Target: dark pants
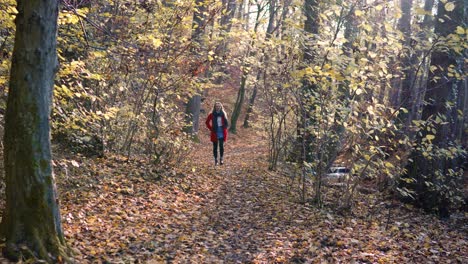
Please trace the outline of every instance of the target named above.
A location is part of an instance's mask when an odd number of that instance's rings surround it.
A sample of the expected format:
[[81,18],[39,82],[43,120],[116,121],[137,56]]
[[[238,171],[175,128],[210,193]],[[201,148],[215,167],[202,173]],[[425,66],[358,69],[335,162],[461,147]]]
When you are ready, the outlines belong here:
[[216,161],[218,156],[217,154],[218,144],[219,146],[220,157],[221,161],[223,159],[224,149],[224,140],[219,138],[217,142],[213,142],[213,154]]

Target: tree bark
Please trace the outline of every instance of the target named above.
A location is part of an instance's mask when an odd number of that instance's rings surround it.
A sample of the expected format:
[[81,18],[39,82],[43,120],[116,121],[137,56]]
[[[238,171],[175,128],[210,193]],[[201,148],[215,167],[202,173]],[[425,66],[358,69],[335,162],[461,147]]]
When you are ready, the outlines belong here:
[[30,258],[41,259],[50,262],[62,262],[67,255],[67,250],[63,234],[60,215],[51,162],[50,135],[50,128],[49,121],[54,77],[58,67],[56,49],[56,41],[58,6],[58,0],[17,0],[16,32],[10,79],[10,86],[7,103],[4,143],[5,143],[5,157],[6,203],[0,227],[1,234],[6,240],[5,255],[12,260],[17,260],[20,255]]
[[[252,94],[250,98],[244,121],[243,127],[246,128],[250,127],[249,121],[250,117],[253,112],[253,109],[258,91],[258,86],[262,76],[266,75],[266,69],[268,69],[269,57],[265,53],[265,48],[263,48],[261,53],[260,64],[264,63],[264,67],[258,69],[256,80]],[[270,0],[269,11],[269,20],[268,24],[265,38],[266,42],[271,39],[274,28],[274,23],[276,11],[276,0]]]
[[[306,127],[316,122],[309,114],[317,107],[313,104],[308,103],[314,92],[317,88],[317,84],[304,79],[302,82],[302,96],[301,109],[304,113],[300,115],[302,118],[299,125],[300,129],[297,131],[302,131],[298,137],[299,141],[306,141],[301,145],[305,144],[306,148],[306,153],[302,153],[301,157],[305,157],[305,161],[310,161],[311,157],[310,153],[312,153],[311,147],[312,137],[310,133],[306,133]],[[304,25],[304,30],[310,39],[305,43],[313,43],[313,37],[318,34],[319,29],[318,6],[318,0],[306,0],[304,3],[304,15],[307,17]],[[308,65],[314,63],[316,53],[310,44],[306,44],[303,53],[303,61],[304,65]]]
[[[314,118],[310,115],[317,107],[315,103],[312,103],[310,99],[314,96],[314,92],[317,88],[317,84],[313,83],[306,79],[302,80],[301,98],[299,103],[300,105],[301,113],[300,115],[301,119],[298,125],[299,129],[298,142],[297,146],[302,146],[301,151],[301,158],[300,162],[304,172],[305,168],[304,162],[310,162],[312,159],[313,148],[312,143],[314,139],[310,132],[308,132],[308,127],[316,123]],[[308,43],[314,43],[314,38],[319,32],[318,0],[305,0],[304,5],[304,15],[306,16],[306,20],[304,24],[304,29],[309,39],[306,43],[304,50],[303,61],[304,65],[313,64],[316,56],[314,49]],[[304,203],[306,199],[306,182],[305,175],[303,172],[302,185],[302,199]],[[321,197],[321,192],[319,188],[316,188],[315,197],[315,202],[320,203]],[[320,186],[321,181],[319,174],[316,180],[317,186]]]
[[[218,39],[219,37],[221,40],[215,49],[215,53],[220,57],[224,58],[228,50],[228,44],[230,41],[229,34],[231,30],[232,26],[232,19],[234,18],[237,7],[237,0],[223,0],[222,3],[223,8],[222,11],[221,18],[219,22],[220,27]],[[223,64],[226,63],[222,61],[218,66],[222,70],[224,69]],[[224,79],[220,78],[217,82],[222,83]]]
[[[408,123],[410,123],[410,120],[415,120],[420,119],[422,102],[427,84],[427,80],[429,64],[429,60],[422,50],[418,50],[415,56],[417,58],[420,60],[418,68],[414,74],[412,95],[411,97],[413,101],[412,108],[410,112],[411,116],[409,118]],[[425,0],[424,11],[430,14],[425,14],[421,28],[422,31],[420,39],[429,39],[429,32],[433,27],[433,19],[432,12],[434,5],[435,0]]]
[[244,0],[240,0],[239,7],[238,5],[236,17],[239,21],[243,19],[244,18],[245,8],[244,3],[247,1],[248,3],[248,0]]
[[[241,66],[242,74],[240,86],[237,97],[233,112],[231,118],[231,122],[229,130],[232,133],[236,133],[237,127],[237,121],[240,115],[243,105],[245,94],[246,85],[247,81],[250,71],[251,64],[249,62],[249,58],[255,56],[254,45],[254,39],[252,39],[247,50],[243,65]],[[260,24],[260,19],[261,13],[263,9],[260,4],[257,4],[257,14],[254,27],[254,33],[257,34],[257,31]]]
[[237,132],[237,121],[240,115],[245,95],[245,88],[248,75],[247,69],[246,71],[244,68],[243,73],[241,79],[241,83],[236,101],[233,112],[231,118],[231,124],[229,130],[232,134]]
[[250,116],[252,115],[255,102],[258,91],[258,87],[263,71],[260,69],[258,69],[256,80],[256,82],[254,85],[253,91],[251,97],[250,97],[248,106],[244,120],[243,127],[245,128],[249,128],[250,126]]
[[[448,69],[452,66],[458,71],[462,72],[461,61],[463,61],[463,55],[450,51],[437,50],[432,55],[431,61],[430,65],[435,66],[433,71],[430,71],[428,85],[425,97],[426,104],[423,109],[422,116],[422,120],[434,119],[439,115],[446,118],[445,124],[440,122],[435,124],[436,133],[432,143],[435,148],[445,149],[450,147],[459,145],[454,127],[460,120],[456,119],[453,111],[457,111],[457,107],[450,106],[457,103],[457,94],[461,89],[457,86],[462,83],[455,78],[450,76]],[[417,203],[428,210],[437,210],[441,217],[447,217],[450,209],[450,197],[438,190],[431,189],[425,182],[429,182],[437,186],[443,186],[447,187],[458,184],[462,184],[459,179],[451,175],[450,171],[459,171],[462,161],[461,157],[436,156],[431,159],[429,159],[417,151],[413,151],[411,157],[413,161],[407,167],[408,172],[406,176],[411,178],[416,179],[415,189],[417,194]],[[464,12],[465,8],[463,0],[458,0],[451,2],[456,5],[452,12],[447,11],[444,3],[439,2],[434,32],[441,37],[446,37],[455,31],[458,25],[460,27],[465,19]],[[426,136],[435,133],[425,130],[415,139],[420,144]],[[453,192],[457,192],[454,188]]]
[[[304,31],[312,35],[314,35],[318,34],[319,27],[318,8],[318,0],[305,0],[304,5],[304,15],[306,16],[306,20],[304,26]],[[309,48],[311,47],[307,45],[305,46],[304,55],[304,62],[306,63],[310,63],[314,61],[315,55],[313,51],[313,49]]]
[[[192,41],[193,45],[192,52],[194,55],[199,54],[202,43],[202,37],[204,32],[204,28],[203,24],[205,19],[205,13],[207,9],[207,3],[203,0],[195,0],[195,6],[193,15],[192,30]],[[186,131],[193,135],[197,134],[199,130],[199,120],[201,105],[201,91],[196,91],[195,95],[192,96],[186,106],[186,117],[187,127]]]
[[187,105],[186,111],[186,115],[188,118],[188,120],[191,124],[190,128],[188,132],[194,135],[199,131],[199,121],[201,105],[201,95],[197,94],[197,95],[192,96]]
[[224,28],[226,32],[230,32],[232,25],[232,19],[234,18],[236,9],[237,7],[237,1],[235,0],[223,0],[223,9],[226,10],[222,12],[224,13],[222,16],[220,21],[220,25]]
[[402,32],[403,36],[401,43],[403,47],[402,52],[402,59],[400,64],[402,69],[402,75],[398,81],[396,89],[398,89],[398,97],[396,107],[402,107],[408,110],[405,114],[402,110],[399,115],[399,118],[405,132],[408,133],[408,128],[411,123],[412,111],[415,100],[411,97],[416,94],[413,93],[416,69],[414,69],[417,57],[415,55],[412,43],[412,34],[411,19],[412,17],[411,12],[413,4],[413,0],[400,0],[401,5],[402,15],[398,24],[398,29]]
[[[437,51],[432,54],[431,65],[438,67],[435,70],[430,72],[429,79],[428,88],[425,95],[425,101],[429,103],[423,109],[422,117],[424,120],[435,114],[447,114],[450,110],[446,103],[454,99],[451,95],[456,87],[457,82],[455,78],[448,76],[448,69],[450,65],[454,66],[458,65],[457,59],[459,59],[461,55],[456,55],[453,51],[449,53],[442,51]],[[457,26],[460,26],[464,20],[464,0],[457,0],[453,2],[456,7],[452,12],[447,12],[444,3],[440,2],[439,1],[437,19],[435,26],[435,33],[443,37],[447,36],[455,31]],[[443,142],[447,139],[443,133],[438,133],[437,141]],[[450,16],[450,20],[446,18]],[[441,78],[438,80],[434,79],[436,78]]]

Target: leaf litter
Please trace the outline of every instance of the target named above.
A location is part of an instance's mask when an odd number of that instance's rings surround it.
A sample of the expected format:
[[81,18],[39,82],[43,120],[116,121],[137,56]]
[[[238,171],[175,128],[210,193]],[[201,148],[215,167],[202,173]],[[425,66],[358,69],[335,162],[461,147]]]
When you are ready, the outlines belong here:
[[[142,159],[129,160],[116,155],[103,159],[87,159],[75,157],[70,161],[64,160],[54,161],[58,178],[64,232],[69,245],[74,249],[76,261],[80,263],[336,263],[468,263],[468,247],[466,214],[446,222],[395,201],[381,201],[372,195],[359,195],[352,214],[343,215],[336,212],[329,207],[317,208],[311,205],[298,203],[299,194],[291,186],[290,179],[279,172],[267,172],[266,154],[267,150],[260,136],[244,134],[234,137],[226,145],[226,165],[214,167],[211,156],[211,144],[202,140],[198,153],[192,153],[187,162],[176,167],[158,170]],[[71,164],[65,177],[60,164]],[[328,194],[328,199],[333,199],[333,195]],[[392,208],[387,204],[398,204]]]

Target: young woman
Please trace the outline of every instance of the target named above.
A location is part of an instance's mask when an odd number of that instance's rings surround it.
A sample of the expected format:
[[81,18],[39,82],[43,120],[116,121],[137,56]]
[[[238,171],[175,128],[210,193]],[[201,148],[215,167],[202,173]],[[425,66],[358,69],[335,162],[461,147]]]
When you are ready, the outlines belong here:
[[213,142],[213,153],[215,161],[215,165],[218,165],[218,145],[219,149],[220,165],[223,165],[224,146],[224,142],[226,142],[227,138],[227,131],[228,125],[227,116],[221,103],[220,102],[216,102],[211,113],[208,116],[205,123],[207,127],[211,132],[211,142]]

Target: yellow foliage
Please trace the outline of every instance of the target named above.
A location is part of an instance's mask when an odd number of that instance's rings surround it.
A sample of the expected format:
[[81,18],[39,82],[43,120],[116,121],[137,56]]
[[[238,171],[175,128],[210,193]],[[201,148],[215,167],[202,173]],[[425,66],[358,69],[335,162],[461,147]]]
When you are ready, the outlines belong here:
[[455,6],[456,5],[452,2],[449,2],[444,5],[444,6],[446,10],[446,11],[450,12],[454,10]]
[[357,10],[354,12],[357,17],[359,17],[363,15],[364,13],[364,12],[360,10]]
[[461,26],[457,26],[456,31],[456,33],[460,35],[464,35],[466,31]]

